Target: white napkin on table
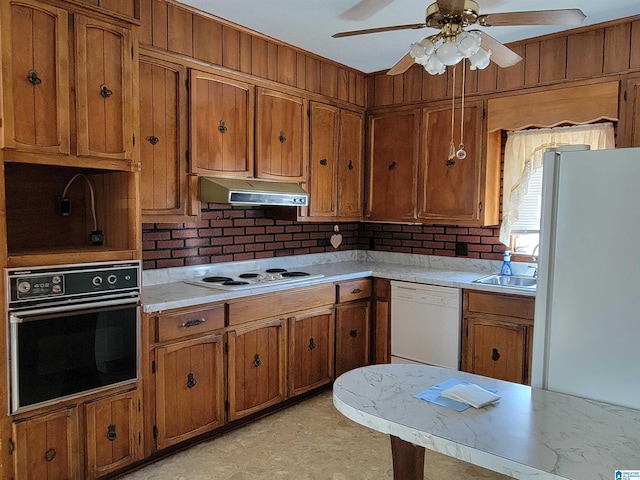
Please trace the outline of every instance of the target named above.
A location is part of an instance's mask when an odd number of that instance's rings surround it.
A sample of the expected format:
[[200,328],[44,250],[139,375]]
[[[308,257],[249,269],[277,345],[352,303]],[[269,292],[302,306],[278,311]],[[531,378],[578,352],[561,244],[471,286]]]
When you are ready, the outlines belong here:
[[440,395],[443,397],[447,398],[468,404],[476,408],[480,408],[498,401],[501,397],[475,384],[470,384],[466,385],[462,384],[458,384],[444,391]]

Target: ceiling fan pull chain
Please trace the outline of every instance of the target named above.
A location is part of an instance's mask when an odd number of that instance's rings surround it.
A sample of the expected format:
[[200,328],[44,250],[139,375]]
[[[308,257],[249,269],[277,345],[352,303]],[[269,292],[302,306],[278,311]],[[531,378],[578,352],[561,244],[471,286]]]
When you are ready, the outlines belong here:
[[449,167],[453,166],[455,163],[455,145],[454,140],[455,118],[455,91],[456,67],[452,68],[453,82],[452,97],[451,120],[451,135],[448,158],[446,162],[446,166]]
[[463,58],[462,65],[462,83],[461,106],[461,110],[460,133],[460,143],[458,149],[456,153],[456,157],[461,160],[465,159],[467,154],[464,148],[464,144],[463,140],[464,132],[465,95],[466,71],[466,59]]

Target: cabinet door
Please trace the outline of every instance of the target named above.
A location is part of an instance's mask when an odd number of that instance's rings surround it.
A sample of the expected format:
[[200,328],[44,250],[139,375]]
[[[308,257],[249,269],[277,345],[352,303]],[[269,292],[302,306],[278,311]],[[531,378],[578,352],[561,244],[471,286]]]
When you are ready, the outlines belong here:
[[69,82],[68,59],[68,12],[45,4],[26,1],[7,1],[1,5],[3,76],[3,127],[4,147],[48,153],[69,153]]
[[297,182],[306,181],[306,174],[308,139],[307,141],[308,129],[306,120],[307,100],[275,91],[259,88],[258,93],[256,127],[256,177],[261,178]]
[[75,15],[76,58],[76,93],[77,143],[78,155],[102,157],[117,159],[131,159],[133,138],[132,89],[133,82],[132,73],[133,46],[129,30],[88,18],[80,15]]
[[336,310],[336,336],[335,341],[336,345],[335,376],[337,377],[343,373],[352,369],[369,364],[370,306],[370,301],[356,302],[339,305]]
[[246,177],[253,177],[254,101],[254,86],[195,70],[190,70],[190,108],[191,130],[190,142],[191,168],[192,173]]
[[379,364],[389,363],[391,359],[390,336],[390,304],[391,288],[389,280],[376,278],[374,281],[374,296],[375,300],[374,323],[374,330],[373,359],[374,363]]
[[624,136],[618,139],[618,147],[640,147],[640,77],[635,77],[627,80],[626,91],[626,110],[620,112],[624,114],[624,119],[626,124],[623,132]]
[[139,64],[140,136],[140,155],[142,167],[140,182],[142,215],[144,221],[166,221],[179,220],[179,216],[192,214],[188,174],[186,160],[187,118],[186,91],[186,69],[182,66],[151,57],[141,55]]
[[526,383],[527,375],[526,355],[527,347],[527,327],[523,325],[513,324],[470,318],[465,318],[467,337],[464,343],[467,349],[464,353],[467,357],[466,371],[477,374],[508,381],[520,383]]
[[336,178],[338,159],[338,148],[337,137],[339,125],[339,109],[333,106],[312,102],[311,107],[310,136],[310,189],[309,216],[316,217],[328,216],[332,217],[337,215],[337,185]]
[[341,219],[361,220],[362,214],[364,173],[363,164],[363,121],[362,114],[345,110],[341,110],[339,137],[338,190],[338,212]]
[[14,436],[16,444],[14,455],[16,480],[64,480],[81,478],[79,458],[80,458],[77,407],[73,407],[30,418],[13,424]]
[[[482,107],[480,103],[465,105],[464,114],[464,148],[466,155],[465,159],[450,158],[451,122],[451,109],[433,110],[425,110],[423,123],[424,127],[423,147],[425,154],[425,161],[421,166],[419,192],[419,208],[418,217],[431,223],[462,224],[468,225],[479,224],[480,214],[480,184],[482,161]],[[461,109],[456,109],[454,123],[454,152],[459,149],[461,138],[460,129]]]
[[222,425],[224,421],[224,389],[222,335],[216,334],[172,344],[156,349],[156,402],[157,448],[162,449]]
[[333,378],[334,354],[334,313],[332,307],[318,311],[303,313],[289,319],[289,392],[291,396],[303,393],[312,389],[331,382]]
[[373,115],[370,120],[369,167],[368,199],[366,216],[372,220],[385,220],[390,221],[415,220],[416,216],[417,172],[419,145],[420,110],[413,110]]
[[285,399],[285,323],[283,318],[264,322],[259,322],[247,325],[229,332],[228,337],[229,353],[228,358],[229,420],[234,420],[258,411],[280,402]]
[[141,458],[141,444],[139,418],[139,407],[137,389],[87,403],[85,407],[86,417],[86,438],[87,470],[89,478],[96,478],[121,468]]

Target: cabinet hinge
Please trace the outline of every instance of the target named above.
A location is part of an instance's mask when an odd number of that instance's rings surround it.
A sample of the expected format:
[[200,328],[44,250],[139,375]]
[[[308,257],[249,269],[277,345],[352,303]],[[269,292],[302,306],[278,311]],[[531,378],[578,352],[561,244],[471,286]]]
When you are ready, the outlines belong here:
[[229,350],[229,347],[228,342],[225,342],[224,347],[224,353],[227,354],[228,354]]
[[141,409],[141,401],[142,400],[138,399],[138,410],[140,413]]
[[625,90],[623,96],[624,101],[626,102],[627,100],[627,90]]
[[158,429],[156,425],[154,425],[153,428],[153,438],[156,439],[158,438]]
[[188,150],[186,150],[185,155],[187,166],[189,166],[190,162],[190,151]]
[[230,406],[229,401],[227,400],[225,400],[224,405],[225,412],[228,414]]
[[479,202],[479,211],[482,212],[483,210],[483,203],[481,202]]
[[12,455],[15,449],[15,445],[12,439],[13,438],[9,438],[7,443],[8,445],[8,451],[9,455]]
[[132,45],[131,50],[131,57],[133,60],[134,56],[134,48]]
[[139,432],[138,437],[138,444],[141,445],[141,432]]
[[132,141],[134,147],[136,143],[136,138],[134,133],[132,136]]
[[188,91],[190,87],[189,79],[185,79],[185,86]]
[[483,108],[482,113],[482,119],[484,120],[486,117],[486,109]]
[[151,373],[154,374],[156,373],[156,362],[154,361],[152,361],[151,366]]

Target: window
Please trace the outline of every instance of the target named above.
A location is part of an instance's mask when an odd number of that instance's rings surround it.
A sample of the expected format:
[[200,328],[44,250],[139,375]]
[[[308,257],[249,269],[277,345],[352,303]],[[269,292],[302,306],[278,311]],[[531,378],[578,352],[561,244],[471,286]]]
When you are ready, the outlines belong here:
[[615,146],[614,128],[610,122],[597,124],[537,129],[509,132],[505,146],[503,185],[503,216],[500,232],[500,241],[511,248],[517,254],[530,255],[537,253],[536,248],[539,244],[541,204],[542,196],[542,159],[544,151],[549,148],[573,144],[587,144],[592,149],[609,149]]

